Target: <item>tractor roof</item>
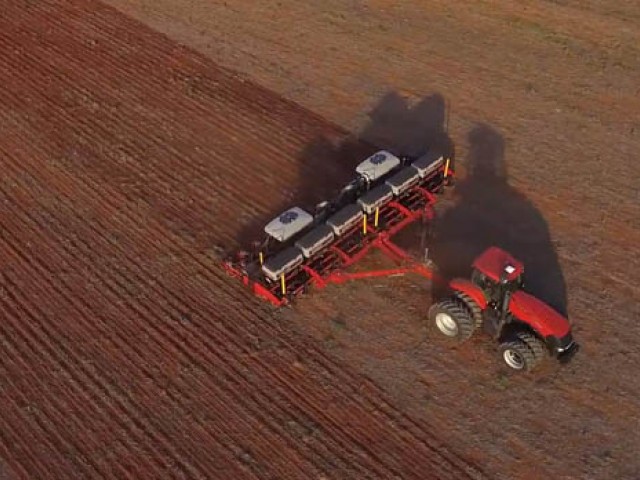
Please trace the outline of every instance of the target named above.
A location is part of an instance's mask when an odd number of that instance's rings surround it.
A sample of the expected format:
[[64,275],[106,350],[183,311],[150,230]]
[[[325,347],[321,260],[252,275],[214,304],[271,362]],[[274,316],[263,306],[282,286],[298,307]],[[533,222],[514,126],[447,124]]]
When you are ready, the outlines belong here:
[[503,271],[508,267],[510,272],[506,279],[510,281],[515,279],[524,272],[524,265],[508,253],[497,247],[490,247],[474,260],[473,267],[481,272],[493,280],[498,282]]

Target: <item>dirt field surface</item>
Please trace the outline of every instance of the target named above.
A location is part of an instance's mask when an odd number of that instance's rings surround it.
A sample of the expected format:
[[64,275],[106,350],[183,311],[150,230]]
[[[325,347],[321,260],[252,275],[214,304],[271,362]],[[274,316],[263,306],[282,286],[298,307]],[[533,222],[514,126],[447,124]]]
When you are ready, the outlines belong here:
[[7,470],[22,478],[391,478],[401,475],[449,478],[481,476],[481,472],[441,446],[426,424],[411,418],[387,401],[387,395],[353,368],[333,360],[317,342],[294,331],[224,275],[203,245],[232,242],[241,218],[266,213],[270,208],[256,179],[274,184],[298,152],[316,136],[341,134],[328,123],[262,89],[231,74],[99,3],[58,2],[6,4],[0,32],[2,196],[1,236],[2,294],[2,373],[0,445]]
[[[639,285],[640,281],[640,165],[635,161],[640,145],[640,11],[634,2],[540,1],[380,2],[109,0],[112,7],[93,1],[8,1],[0,12],[0,342],[0,478],[481,478],[640,479]],[[424,322],[430,291],[418,279],[399,278],[327,289],[305,298],[293,308],[275,313],[224,276],[216,261],[215,246],[234,248],[251,240],[259,225],[293,202],[309,207],[339,186],[373,145],[416,154],[432,144],[451,149],[465,174],[437,220],[432,255],[450,275],[462,273],[473,255],[492,242],[505,246],[527,263],[532,290],[570,316],[582,349],[574,363],[561,368],[550,363],[533,375],[513,377],[499,365],[492,342],[481,337],[458,349],[441,340]],[[401,239],[411,247],[415,231]]]

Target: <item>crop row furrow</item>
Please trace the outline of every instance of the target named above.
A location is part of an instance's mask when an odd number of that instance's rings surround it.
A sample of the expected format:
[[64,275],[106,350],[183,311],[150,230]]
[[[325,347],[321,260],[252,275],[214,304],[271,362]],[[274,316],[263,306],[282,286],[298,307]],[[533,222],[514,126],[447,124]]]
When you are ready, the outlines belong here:
[[[242,104],[229,106],[231,100],[227,93],[217,99],[206,97],[190,102],[181,109],[166,109],[167,101],[181,107],[187,97],[180,91],[177,96],[173,94],[172,86],[160,82],[157,62],[150,63],[143,82],[123,81],[123,85],[112,85],[111,89],[104,88],[106,82],[112,81],[123,65],[122,58],[115,58],[101,70],[86,68],[86,60],[80,60],[55,44],[49,43],[39,56],[32,59],[33,65],[40,69],[46,65],[49,65],[49,75],[58,74],[58,80],[67,83],[92,87],[90,91],[97,96],[111,94],[110,100],[115,94],[120,105],[134,106],[141,105],[148,107],[164,108],[164,116],[175,111],[193,110],[195,107],[202,116],[192,115],[188,126],[179,122],[172,122],[170,132],[180,132],[190,140],[189,147],[193,146],[193,135],[189,133],[200,128],[206,128],[211,123],[229,139],[237,137],[242,132],[250,132],[257,136],[254,142],[243,142],[260,146],[248,156],[253,157],[252,173],[263,181],[268,181],[270,176],[274,171],[281,172],[291,166],[289,158],[297,153],[288,148],[292,145],[304,145],[310,141],[310,137],[295,139],[295,131],[286,124],[277,122],[276,128],[264,129],[264,118],[270,118],[268,110],[253,119],[243,117],[244,113],[252,104],[243,97]],[[229,155],[226,168],[232,168],[239,164],[233,155]],[[22,54],[20,60],[22,64],[34,54],[34,48]],[[148,56],[131,62],[136,68],[144,66]],[[239,179],[248,172],[239,170],[231,172]],[[95,55],[94,63],[105,58],[103,51],[101,55]],[[288,133],[280,141],[278,132]],[[122,74],[133,75],[140,72],[126,71]],[[61,57],[67,61],[68,67],[64,68]],[[259,162],[265,157],[270,158],[270,162]],[[310,175],[315,172],[308,170],[305,174]],[[100,114],[109,114],[103,109]],[[268,164],[272,168],[262,168]],[[55,56],[51,54],[51,50],[55,51]],[[155,87],[155,93],[149,87]]]
[[[81,40],[89,38],[96,39],[106,47],[100,50],[100,58],[94,59],[115,62],[119,68],[135,68],[135,72],[155,79],[159,77],[158,65],[171,66],[187,78],[194,77],[199,81],[207,78],[204,74],[209,75],[214,81],[195,84],[197,88],[215,98],[218,94],[223,101],[220,105],[232,112],[239,108],[244,112],[251,111],[253,120],[260,122],[267,118],[282,123],[283,128],[294,124],[296,128],[285,136],[280,134],[283,130],[275,131],[276,140],[288,145],[293,140],[297,143],[301,143],[319,132],[344,133],[340,128],[301,106],[283,98],[253,82],[239,77],[236,73],[222,67],[203,55],[176,44],[165,36],[152,32],[153,38],[144,35],[134,22],[102,4],[100,14],[87,15],[85,4],[76,3],[73,7],[65,11],[65,29],[58,28],[54,30],[67,43],[78,43],[92,54],[96,45],[90,48]],[[193,99],[178,92],[178,99],[190,102],[189,109],[196,109],[205,115],[209,114],[207,99]],[[44,22],[57,18],[46,14],[40,17]],[[52,26],[60,26],[56,21]]]
[[[127,332],[121,321],[118,336],[114,343],[114,349],[123,348],[129,338],[141,338],[140,342],[146,347],[148,352],[152,347],[143,341],[145,333],[160,345],[169,344],[171,348],[158,352],[157,358],[177,358],[192,364],[202,363],[191,352],[194,339],[183,339],[178,330],[167,332],[165,328],[174,328],[170,325],[158,324],[158,318],[178,318],[182,310],[157,310],[163,303],[160,298],[134,303],[128,300],[134,295],[127,290],[126,279],[122,278],[113,280],[110,274],[105,280],[103,271],[93,271],[100,260],[90,256],[88,244],[80,246],[75,239],[61,239],[49,247],[49,258],[53,256],[53,250],[56,246],[63,245],[68,249],[67,257],[83,266],[89,275],[99,275],[93,279],[100,283],[95,294],[108,295],[106,301],[116,305],[116,301],[129,308],[117,313],[122,318],[127,318],[133,310],[141,320],[137,323],[140,329]],[[246,405],[248,411],[259,416],[266,426],[275,423],[265,413],[272,403],[264,403],[260,397],[252,393],[253,389],[246,383],[239,383],[234,391],[239,392],[246,391],[246,394],[230,392],[232,396],[225,399],[229,392],[217,390],[210,393],[205,400],[205,404],[217,398],[222,404],[210,405],[210,412],[224,411],[223,405]],[[237,370],[228,370],[229,356],[217,356],[212,358],[209,354],[212,366],[226,369],[224,376],[228,383],[235,384],[242,373]],[[203,368],[213,379],[220,376],[206,363]],[[96,312],[92,312],[89,307],[81,315],[96,318]],[[276,416],[272,405],[270,416],[286,418],[285,411]],[[129,358],[124,364],[139,365],[141,362]],[[178,395],[189,397],[189,393],[177,388]],[[283,431],[279,431],[278,436],[286,438]],[[55,241],[58,235],[47,235]],[[58,290],[59,295],[66,295],[65,291]],[[229,426],[226,432],[233,432],[233,427]],[[55,272],[50,270],[48,276],[54,276]],[[290,468],[292,459],[288,458],[287,462]],[[38,244],[42,244],[43,238],[38,238]],[[219,423],[224,424],[224,418],[220,418]],[[252,403],[257,403],[258,407],[252,407]],[[216,344],[224,344],[219,339]],[[327,456],[334,454],[328,450]],[[25,212],[23,218],[30,215]],[[148,308],[153,315],[149,316]],[[98,300],[94,295],[94,303]],[[292,443],[291,448],[297,448]],[[43,226],[36,224],[36,228]],[[273,425],[277,432],[278,427]],[[268,457],[268,452],[264,453]]]
[[[77,424],[77,417],[64,412],[61,402],[66,401],[78,404],[74,400],[75,381],[64,397],[57,396],[55,391],[46,391],[50,396],[42,402],[43,391],[30,382],[22,380],[19,385],[13,384],[10,389],[20,400],[23,405],[22,410],[27,409],[28,423],[38,425],[31,430],[40,430],[46,435],[38,437],[45,440],[48,454],[52,456],[52,465],[63,465],[71,463],[75,471],[90,475],[106,478],[106,473],[94,462],[81,462],[81,442],[76,438],[72,440],[67,438],[70,431],[83,431],[83,426]],[[35,340],[31,330],[34,322],[29,313],[22,310],[11,302],[9,295],[4,295],[0,301],[0,310],[6,319],[2,327],[5,334],[4,355],[14,363],[24,377],[36,379],[42,376],[42,372],[37,372],[34,368],[39,362],[25,360],[30,353],[46,363],[46,368],[55,369],[62,362],[50,356],[51,345],[41,339]],[[34,448],[34,444],[27,448]],[[90,440],[85,446],[91,444]]]
[[[253,175],[247,176],[247,169],[239,167],[234,150],[217,151],[215,156],[230,159],[218,163],[226,167],[219,170],[211,180],[207,175],[185,178],[180,172],[184,171],[184,165],[192,164],[192,158],[178,151],[151,129],[134,144],[130,141],[124,146],[119,139],[119,131],[128,132],[139,127],[140,119],[134,116],[127,120],[126,111],[110,114],[106,112],[98,118],[78,115],[67,107],[55,92],[72,92],[78,89],[77,85],[71,82],[53,89],[45,90],[37,87],[59,74],[53,69],[47,72],[44,63],[36,59],[33,63],[34,71],[19,81],[23,89],[25,83],[33,85],[28,99],[17,93],[13,96],[7,86],[3,91],[3,104],[15,106],[16,111],[32,111],[34,115],[29,116],[28,125],[43,133],[50,132],[59,135],[65,130],[68,135],[61,138],[58,150],[66,162],[74,160],[70,152],[84,146],[88,151],[81,151],[79,155],[86,155],[90,158],[79,158],[80,163],[104,153],[96,150],[98,145],[89,141],[93,135],[102,134],[102,145],[110,145],[113,149],[106,152],[109,157],[124,155],[133,160],[126,162],[111,161],[108,172],[100,169],[105,168],[99,161],[93,164],[93,172],[115,179],[119,177],[130,178],[129,183],[145,187],[143,174],[154,176],[158,175],[159,161],[178,160],[183,164],[164,169],[163,175],[166,179],[162,185],[164,193],[151,199],[151,203],[165,199],[177,186],[192,185],[196,181],[203,183],[202,192],[190,190],[190,200],[199,199],[199,211],[213,213],[218,203],[218,210],[226,205],[244,206],[246,216],[250,211],[263,215],[271,209],[269,202],[249,185],[256,180]],[[215,176],[246,179],[245,202],[238,204],[233,190],[228,190],[225,185],[215,180]],[[0,56],[0,70],[5,71],[20,69],[25,70],[22,62],[11,63]],[[176,216],[193,216],[190,210],[195,210],[196,204],[175,212]],[[249,157],[260,158],[260,152],[248,153]],[[44,111],[53,112],[54,118],[49,114],[42,115]],[[219,197],[219,202],[211,202],[214,197]],[[171,202],[165,202],[168,208],[172,208]],[[149,155],[150,150],[158,155]],[[232,240],[227,234],[227,240]]]
[[[7,418],[0,421],[0,463],[0,471],[9,478],[15,478],[11,474],[16,474],[19,479],[25,479],[33,478],[34,473],[40,478],[44,480],[51,477],[51,469],[39,464],[32,459],[31,454],[31,450],[38,441],[33,438],[33,432],[25,431],[25,424],[29,423],[21,421],[21,415],[16,415],[10,419]],[[7,400],[0,396],[3,405],[6,405]],[[5,409],[5,416],[13,410]],[[18,428],[22,429],[19,433],[15,433]],[[11,399],[7,402],[12,403]]]
[[[146,422],[140,420],[135,407],[126,401],[125,394],[119,393],[116,385],[110,380],[86,367],[85,362],[72,350],[59,343],[59,347],[65,355],[59,355],[58,361],[62,367],[71,377],[76,392],[80,395],[90,395],[91,405],[98,407],[103,418],[109,417],[117,420],[121,427],[129,433],[124,438],[133,437],[139,441],[149,436],[157,440],[151,448],[155,458],[161,458],[173,449],[172,444],[168,441],[168,437],[163,441],[147,429]],[[12,229],[8,228],[8,224],[3,222],[4,231],[0,233],[0,237],[7,245],[6,254],[11,253],[16,256],[14,269],[20,265],[25,267],[40,260],[32,258],[20,248],[16,237],[12,242],[10,238]],[[41,333],[39,346],[43,353],[47,352],[47,339],[55,338],[56,334],[49,329],[53,328],[45,320],[37,321],[39,317],[32,314],[33,322],[26,322],[24,327],[29,328],[32,324],[38,326]],[[25,278],[39,278],[43,279],[56,278],[52,272],[42,275],[46,272],[33,272]],[[63,290],[54,291],[48,298],[62,300],[67,294]],[[25,299],[24,308],[33,309],[38,307],[33,303]],[[14,286],[14,292],[23,291],[29,289],[28,285]],[[185,465],[185,471],[195,474],[195,470]],[[157,450],[157,445],[163,446],[164,450]],[[39,293],[33,292],[35,299]],[[93,318],[92,314],[85,318]],[[173,452],[174,457],[180,457]],[[8,280],[7,273],[4,280]],[[54,355],[57,350],[52,350]],[[40,288],[44,288],[41,283]]]
[[[121,336],[114,342],[109,342],[105,332],[97,328],[90,330],[91,326],[85,324],[83,329],[72,323],[65,323],[64,335],[45,326],[44,312],[37,311],[32,319],[41,321],[37,324],[44,332],[46,340],[57,338],[56,344],[68,357],[89,358],[88,362],[79,361],[86,366],[82,369],[97,372],[107,372],[117,366],[119,380],[121,387],[110,392],[102,392],[106,399],[112,401],[118,397],[129,397],[132,402],[143,407],[139,409],[139,418],[145,418],[148,411],[153,411],[159,419],[169,418],[172,412],[165,408],[161,408],[157,395],[163,389],[157,389],[147,392],[145,388],[147,384],[153,382],[152,374],[148,368],[140,377],[140,370],[135,366],[144,365],[149,360],[135,354],[128,354],[126,340]],[[118,437],[126,442],[125,451],[134,451],[144,444],[143,440],[147,437],[130,439],[132,435],[130,430],[122,432],[113,432],[113,436]],[[176,458],[171,459],[167,458],[168,451],[162,455],[164,465],[158,470],[143,464],[145,474],[155,478],[166,472],[170,465],[179,463]],[[83,347],[83,342],[76,340],[88,336],[101,339],[100,349],[105,351],[97,354]],[[38,286],[39,290],[51,297],[61,294],[48,282],[40,282]],[[83,413],[83,409],[96,407],[95,399],[85,396],[84,401],[73,410],[76,413]],[[21,291],[30,298],[36,292],[29,290],[28,285],[14,283],[9,285],[15,291]],[[48,319],[48,323],[55,325],[56,318],[72,314],[74,311],[59,309],[55,318]],[[108,422],[114,417],[109,414],[119,412],[105,412],[98,406],[99,413],[98,418]],[[127,390],[130,386],[141,389],[135,397],[131,396]],[[78,364],[77,360],[71,365],[65,365],[61,371],[72,375],[73,371],[69,373],[69,369]],[[86,383],[73,383],[78,385],[77,390],[83,393]],[[81,312],[87,314],[87,318],[97,319],[97,314],[90,312]],[[123,377],[141,379],[131,385]],[[188,478],[207,478],[201,475],[194,476],[196,472],[191,472]],[[216,458],[216,450],[209,449],[208,453],[212,458]],[[147,458],[154,452],[138,452],[143,454],[140,458]],[[100,353],[105,356],[106,362],[100,364]],[[164,351],[159,353],[158,358],[171,353]],[[72,345],[74,350],[71,354],[66,345]],[[184,412],[179,412],[184,419],[189,418]],[[125,419],[126,424],[132,424],[137,422]],[[222,437],[223,432],[219,431],[215,433]],[[36,307],[24,306],[35,311]],[[198,430],[190,432],[197,436]],[[123,331],[128,334],[127,329],[123,326]],[[41,270],[32,273],[42,274]],[[132,478],[141,478],[137,474]],[[151,441],[158,441],[151,436]],[[127,377],[127,375],[136,375],[133,377]],[[60,300],[67,300],[59,296]],[[136,338],[133,334],[129,338]],[[36,347],[34,351],[41,351]],[[167,396],[172,397],[169,391]],[[94,447],[91,451],[97,451]],[[150,421],[146,418],[145,423]],[[117,380],[106,380],[110,382]],[[64,394],[59,397],[64,398]]]

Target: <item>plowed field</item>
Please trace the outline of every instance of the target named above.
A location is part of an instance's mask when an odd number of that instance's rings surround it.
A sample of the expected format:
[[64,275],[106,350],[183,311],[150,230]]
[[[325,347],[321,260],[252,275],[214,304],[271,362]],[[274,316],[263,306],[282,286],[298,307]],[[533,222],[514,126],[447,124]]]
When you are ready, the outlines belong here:
[[[640,308],[639,215],[640,168],[634,159],[640,145],[637,71],[640,59],[639,11],[631,1],[610,8],[601,2],[411,2],[321,2],[109,0],[119,11],[95,1],[9,1],[0,6],[0,460],[0,477],[17,478],[547,478],[634,479],[640,477],[638,348]],[[451,147],[466,174],[437,225],[433,256],[452,274],[464,271],[469,259],[487,244],[500,243],[527,262],[535,292],[570,315],[583,350],[565,369],[549,365],[533,375],[513,378],[498,365],[492,342],[479,338],[463,348],[452,348],[424,327],[429,294],[417,279],[393,279],[326,290],[283,312],[273,312],[224,276],[215,259],[216,245],[233,248],[250,240],[263,222],[293,202],[307,207],[335,190],[373,145],[414,153],[434,144]]]
[[398,474],[459,479],[476,470],[442,448],[428,428],[395,408],[375,385],[345,365],[337,363],[310,339],[296,333],[225,277],[205,246],[234,241],[241,216],[264,213],[270,208],[257,185],[300,173],[287,171],[291,159],[316,135],[342,135],[338,130],[304,110],[228,72],[96,2],[5,2],[0,23],[0,141],[1,171],[0,262],[2,274],[0,441],[5,472],[11,478],[187,478],[390,478]]

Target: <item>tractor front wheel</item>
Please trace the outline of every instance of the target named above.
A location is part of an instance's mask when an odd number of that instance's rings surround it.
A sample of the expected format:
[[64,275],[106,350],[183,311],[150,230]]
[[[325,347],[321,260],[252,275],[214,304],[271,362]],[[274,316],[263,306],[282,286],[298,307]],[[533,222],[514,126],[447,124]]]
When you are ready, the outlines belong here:
[[545,348],[543,343],[535,336],[527,332],[518,332],[510,340],[503,342],[500,346],[500,355],[507,366],[516,371],[531,371],[539,364],[544,357]]
[[456,298],[447,298],[433,305],[429,310],[429,319],[441,333],[448,337],[461,342],[470,338],[475,330],[475,321],[465,304]]

